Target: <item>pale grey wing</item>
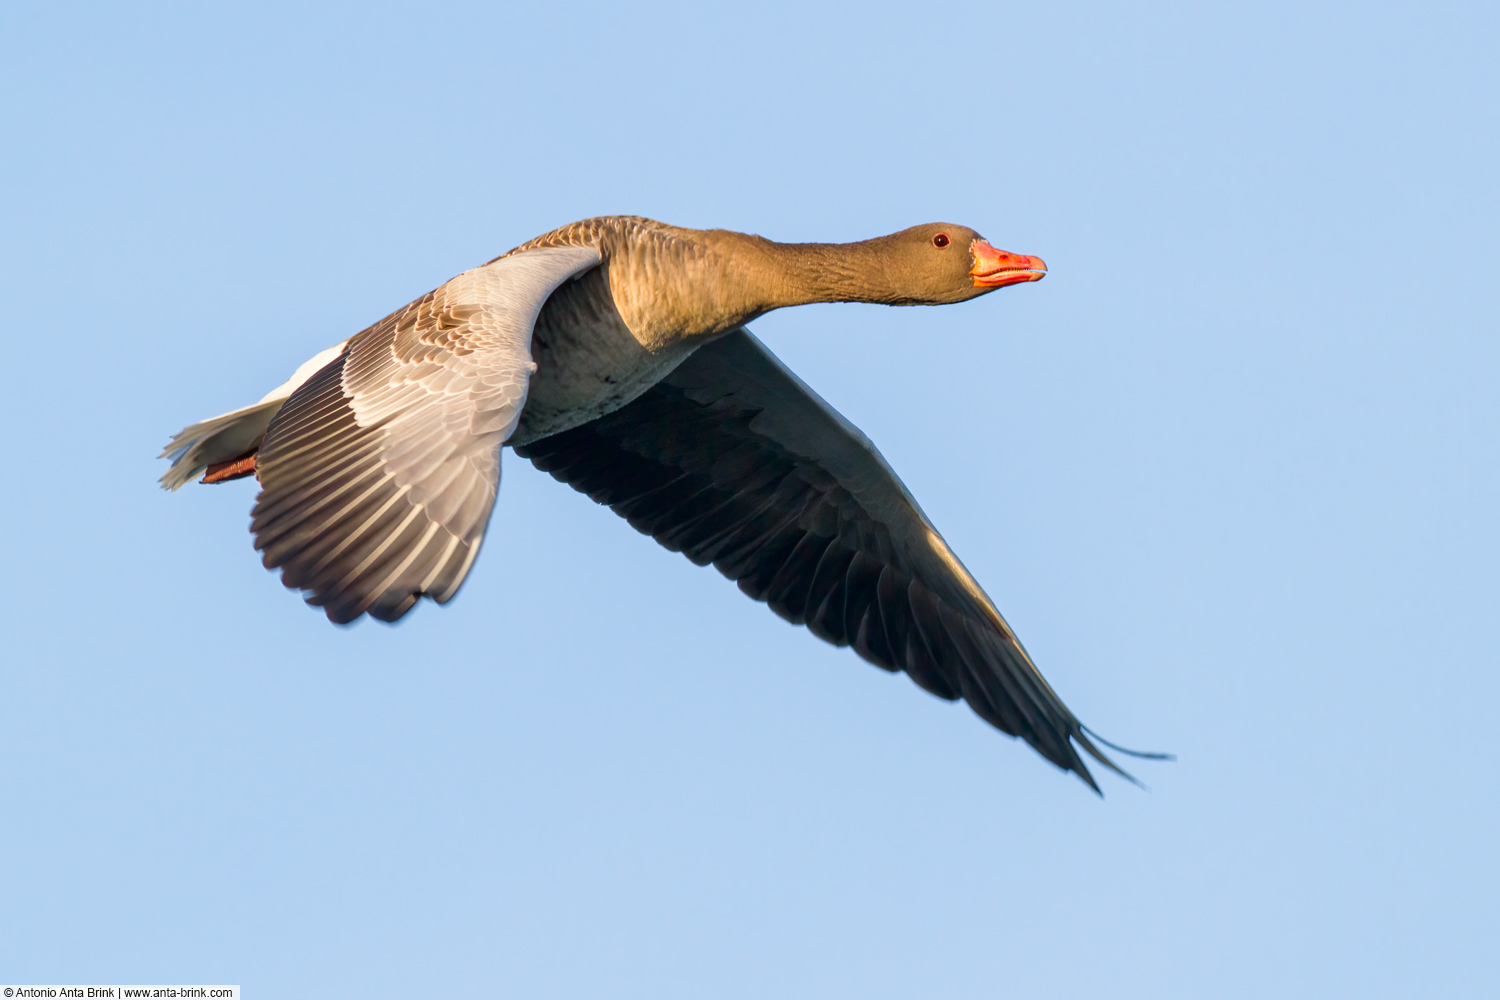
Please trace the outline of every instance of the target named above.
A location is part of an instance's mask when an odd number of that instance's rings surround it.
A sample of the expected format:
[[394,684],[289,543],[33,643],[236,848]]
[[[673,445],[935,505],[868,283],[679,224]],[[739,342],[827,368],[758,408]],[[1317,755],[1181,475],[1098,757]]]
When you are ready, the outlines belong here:
[[899,479],[866,437],[796,377],[747,330],[740,329],[700,349],[656,386],[620,410],[571,430],[518,447],[516,453],[625,517],[633,526],[700,565],[713,564],[752,598],[767,602],[778,614],[888,670],[905,670],[918,685],[945,699],[964,698],[981,717],[1008,734],[1021,737],[1049,760],[1098,788],[1074,744],[1113,770],[1119,770],[1090,740],[1083,727],[1047,684],[999,612],[935,530]]
[[600,262],[596,249],[565,247],[532,250],[468,271],[352,338],[344,351],[294,392],[269,425],[256,462],[262,489],[252,513],[252,531],[267,568],[280,568],[285,585],[300,590],[334,622],[348,623],[366,612],[383,621],[399,620],[423,594],[443,604],[457,591],[478,553],[499,486],[499,449],[515,428],[525,401],[531,373],[530,339],[537,312],[557,285]]

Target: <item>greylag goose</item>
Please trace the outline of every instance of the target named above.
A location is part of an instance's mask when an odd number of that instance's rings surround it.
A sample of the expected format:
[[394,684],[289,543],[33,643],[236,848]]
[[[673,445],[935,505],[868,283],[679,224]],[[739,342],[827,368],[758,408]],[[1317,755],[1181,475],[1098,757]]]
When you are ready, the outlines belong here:
[[782,244],[732,231],[682,229],[639,217],[601,217],[563,226],[457,277],[306,363],[259,403],[188,427],[167,444],[164,488],[256,475],[261,485],[250,526],[265,565],[340,625],[364,615],[394,623],[424,595],[441,604],[455,596],[479,550],[499,488],[501,445],[618,513],[638,529],[701,566],[710,564],[778,614],[947,700],[965,699],[979,716],[1099,791],[1078,750],[1124,775],[1090,738],[1125,753],[1082,726],[1045,681],[1004,619],[870,441],[780,362],[744,325],[775,308],[815,302],[864,302],[904,305],[956,303],[1046,275],[1041,259],[998,250],[968,227],[935,223],[852,244]]

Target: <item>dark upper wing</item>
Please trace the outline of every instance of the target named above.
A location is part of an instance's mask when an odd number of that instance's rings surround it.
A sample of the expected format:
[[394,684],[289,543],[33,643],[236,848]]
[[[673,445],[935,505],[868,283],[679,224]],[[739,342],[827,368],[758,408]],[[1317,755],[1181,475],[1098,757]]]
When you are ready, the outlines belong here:
[[477,556],[499,486],[499,450],[519,420],[535,365],[529,352],[533,325],[542,304],[560,283],[600,261],[594,248],[560,247],[531,250],[466,272],[351,339],[342,353],[295,390],[270,423],[256,461],[263,489],[252,512],[252,531],[267,568],[281,568],[285,585],[308,591],[307,602],[323,607],[330,620],[346,624],[366,612],[386,622],[402,617],[424,593],[442,604],[454,595]]
[[1098,788],[1073,743],[1116,772],[1038,671],[996,608],[938,534],[899,479],[865,436],[812,391],[746,330],[740,329],[700,349],[658,385],[618,411],[571,430],[515,448],[518,454],[626,518],[633,526],[700,565],[712,563],[750,596],[833,644],[852,646],[863,658],[888,670],[904,670],[923,688],[946,699],[964,698],[982,718],[1009,734],[1023,738],[1046,758]]

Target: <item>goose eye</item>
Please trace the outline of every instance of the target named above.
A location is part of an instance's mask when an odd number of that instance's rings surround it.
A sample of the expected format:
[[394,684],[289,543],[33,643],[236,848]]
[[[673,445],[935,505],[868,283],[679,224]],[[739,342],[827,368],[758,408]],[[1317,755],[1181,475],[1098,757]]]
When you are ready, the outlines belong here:
[[944,233],[939,233],[933,237],[932,242],[935,247],[940,248],[946,248],[950,243],[950,239],[948,235]]

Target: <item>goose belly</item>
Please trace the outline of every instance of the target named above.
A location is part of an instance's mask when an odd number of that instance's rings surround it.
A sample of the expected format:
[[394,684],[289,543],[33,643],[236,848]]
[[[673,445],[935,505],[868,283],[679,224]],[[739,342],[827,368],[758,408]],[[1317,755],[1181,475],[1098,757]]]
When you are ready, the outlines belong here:
[[600,267],[554,291],[539,314],[533,331],[532,354],[538,370],[531,377],[527,401],[517,428],[507,444],[520,445],[571,429],[625,406],[665,377],[703,342],[699,339],[673,339],[648,345],[632,331],[621,316],[610,293],[606,268]]

